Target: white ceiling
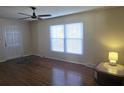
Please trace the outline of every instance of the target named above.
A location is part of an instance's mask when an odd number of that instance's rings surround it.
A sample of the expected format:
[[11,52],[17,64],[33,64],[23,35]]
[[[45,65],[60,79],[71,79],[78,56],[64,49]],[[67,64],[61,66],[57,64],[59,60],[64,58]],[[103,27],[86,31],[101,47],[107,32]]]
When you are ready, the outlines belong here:
[[[39,15],[45,14],[49,14],[53,15],[50,17],[48,17],[45,19],[50,18],[57,17],[71,14],[75,13],[82,12],[95,9],[102,8],[104,7],[102,6],[36,6],[37,10],[36,8],[36,14]],[[22,18],[26,17],[26,16],[18,14],[20,12],[28,14],[30,14],[31,16],[32,12],[32,11],[29,6],[0,6],[0,17],[3,18],[15,19]]]

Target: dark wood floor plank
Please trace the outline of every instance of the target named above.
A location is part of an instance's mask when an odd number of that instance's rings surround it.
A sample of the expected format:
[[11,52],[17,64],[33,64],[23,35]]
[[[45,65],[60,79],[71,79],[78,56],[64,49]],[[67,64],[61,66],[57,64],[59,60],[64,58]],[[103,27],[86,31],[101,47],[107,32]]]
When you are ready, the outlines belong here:
[[52,85],[56,86],[61,85],[59,86],[66,85],[70,86],[73,85],[96,85],[95,81],[94,80],[94,70],[90,68],[86,67],[82,65],[75,64],[62,61],[55,60],[46,58],[42,58],[37,56],[27,56],[29,57],[20,58],[12,60],[10,60],[6,62],[0,63],[0,85],[7,86],[54,86]]

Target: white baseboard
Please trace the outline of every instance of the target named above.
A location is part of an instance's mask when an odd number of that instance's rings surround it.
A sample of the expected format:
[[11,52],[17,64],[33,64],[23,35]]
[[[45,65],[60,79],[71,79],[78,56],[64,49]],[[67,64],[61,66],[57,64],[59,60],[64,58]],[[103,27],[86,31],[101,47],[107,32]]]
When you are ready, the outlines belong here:
[[88,64],[79,62],[71,61],[63,59],[51,57],[44,57],[47,58],[58,60],[67,62],[76,64],[80,64],[86,66],[87,67],[94,68],[96,66],[92,64]]
[[24,57],[32,55],[33,54],[24,54],[26,55],[22,55],[22,56],[9,59],[4,59],[0,60],[0,62],[4,62],[8,60],[14,59],[22,57]]
[[29,56],[34,54],[25,54],[21,57],[24,57]]
[[[38,54],[34,54],[34,55],[47,58],[57,60],[63,61],[76,64],[80,64],[91,68],[95,68],[96,65],[95,64],[91,64],[79,62],[72,61],[59,58],[51,57],[46,56],[42,56]],[[33,54],[29,54],[27,55],[23,55],[23,57],[32,55]],[[0,60],[0,62],[5,62],[7,60]]]
[[94,64],[90,64],[79,62],[71,61],[63,59],[52,57],[45,56],[41,56],[36,54],[38,56],[48,58],[58,60],[67,62],[76,64],[80,64],[86,66],[86,67],[95,68],[96,65]]

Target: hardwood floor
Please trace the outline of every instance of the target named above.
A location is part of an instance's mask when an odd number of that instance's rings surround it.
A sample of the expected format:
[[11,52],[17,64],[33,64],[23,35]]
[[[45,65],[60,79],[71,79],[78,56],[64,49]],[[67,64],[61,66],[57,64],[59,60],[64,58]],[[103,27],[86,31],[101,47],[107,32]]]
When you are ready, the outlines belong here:
[[3,85],[8,86],[6,85],[17,86],[17,85],[24,86],[29,85],[33,86],[38,85],[48,86],[55,85],[55,86],[62,85],[60,86],[66,85],[70,86],[71,85],[87,85],[85,86],[92,85],[96,85],[95,81],[94,80],[94,73],[93,69],[86,67],[82,65],[75,64],[61,61],[53,60],[54,59],[43,58],[35,56],[28,56],[30,57],[21,58],[13,60],[8,60],[10,61],[0,63],[0,85]]

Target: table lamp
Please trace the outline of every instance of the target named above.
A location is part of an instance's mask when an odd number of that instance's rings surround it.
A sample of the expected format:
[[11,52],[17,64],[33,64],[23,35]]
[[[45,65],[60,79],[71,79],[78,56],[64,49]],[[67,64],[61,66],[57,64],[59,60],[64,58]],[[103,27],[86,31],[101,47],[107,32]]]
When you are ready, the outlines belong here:
[[108,55],[109,59],[110,65],[115,66],[116,66],[116,63],[118,59],[118,53],[116,52],[109,52],[109,57]]

